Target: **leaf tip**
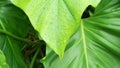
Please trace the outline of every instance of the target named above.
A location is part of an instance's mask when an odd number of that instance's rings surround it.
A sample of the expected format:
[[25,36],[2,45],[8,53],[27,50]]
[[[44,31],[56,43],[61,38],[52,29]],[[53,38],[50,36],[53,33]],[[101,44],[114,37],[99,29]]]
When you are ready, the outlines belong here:
[[60,51],[59,50],[56,54],[59,56],[60,60],[62,60],[64,55],[64,50]]
[[59,55],[60,60],[62,60],[64,55],[64,53]]

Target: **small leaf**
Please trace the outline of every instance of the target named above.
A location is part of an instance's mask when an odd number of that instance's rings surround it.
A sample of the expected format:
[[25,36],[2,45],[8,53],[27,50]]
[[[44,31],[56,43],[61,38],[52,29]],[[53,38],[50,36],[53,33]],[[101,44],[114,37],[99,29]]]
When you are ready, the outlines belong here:
[[4,55],[0,49],[0,68],[9,68],[8,64],[6,63],[6,59]]

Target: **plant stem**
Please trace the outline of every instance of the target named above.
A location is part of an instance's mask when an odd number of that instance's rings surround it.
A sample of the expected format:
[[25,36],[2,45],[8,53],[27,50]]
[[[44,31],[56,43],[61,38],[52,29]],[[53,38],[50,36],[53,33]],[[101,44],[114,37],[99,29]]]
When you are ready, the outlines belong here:
[[36,42],[26,39],[24,39],[15,35],[11,33],[0,29],[0,33],[6,34],[7,35],[13,38],[27,43],[32,44],[36,43]]
[[30,64],[30,68],[33,68],[34,63],[37,56],[40,50],[40,48],[38,48],[34,55]]

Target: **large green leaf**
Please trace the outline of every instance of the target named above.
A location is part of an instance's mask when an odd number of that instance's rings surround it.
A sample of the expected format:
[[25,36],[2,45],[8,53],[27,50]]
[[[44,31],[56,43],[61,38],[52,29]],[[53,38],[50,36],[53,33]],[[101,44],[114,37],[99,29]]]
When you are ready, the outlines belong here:
[[62,60],[61,61],[54,52],[48,47],[47,48],[47,54],[43,61],[46,68],[120,68],[120,0],[102,0],[98,6],[96,8],[95,13],[91,17],[81,20],[79,27],[75,34],[71,37],[71,39],[68,44],[66,48],[64,56]]
[[[96,0],[53,0],[55,1],[51,0],[11,0],[15,5],[23,9],[30,19],[31,22],[34,28],[39,32],[41,36],[46,42],[50,48],[51,48],[61,57],[63,56],[66,45],[67,44],[69,39],[71,36],[75,31],[78,26],[79,21],[80,23],[80,18],[83,12],[88,5],[92,4],[93,3],[90,3]],[[98,0],[96,3],[97,3],[100,1]],[[97,4],[93,4],[94,5],[94,6]]]
[[[17,40],[13,38],[8,35],[4,34],[4,33],[11,34],[13,34],[13,36],[18,36],[22,38],[24,38],[26,35],[28,31],[28,21],[25,20],[28,20],[24,13],[19,9],[13,5],[11,4],[10,3],[10,2],[6,0],[5,2],[5,0],[3,1],[1,0],[0,3],[1,3],[0,6],[0,48],[3,52],[5,54],[7,63],[9,64],[10,68],[26,68],[26,65],[22,57],[20,47],[18,46],[23,46],[21,42],[22,41]],[[3,33],[1,32],[5,32]]]
[[8,64],[6,63],[6,59],[4,55],[0,49],[0,68],[9,68]]

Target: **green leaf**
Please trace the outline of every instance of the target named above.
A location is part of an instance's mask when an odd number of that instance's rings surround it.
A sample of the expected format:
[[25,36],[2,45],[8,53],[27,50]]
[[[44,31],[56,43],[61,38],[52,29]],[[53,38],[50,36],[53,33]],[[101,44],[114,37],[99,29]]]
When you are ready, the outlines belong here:
[[62,59],[62,55],[63,56],[66,45],[68,42],[68,41],[72,35],[76,30],[81,19],[80,18],[83,12],[87,6],[91,4],[90,2],[93,0],[86,0],[53,0],[55,1],[51,0],[38,0],[40,1],[36,0],[11,0],[14,4],[24,10],[25,12],[28,16],[32,24],[35,29],[36,30],[38,31],[43,39],[43,41],[44,39],[50,48],[52,48]]
[[99,4],[101,0],[89,0],[88,2],[94,7],[95,7]]
[[4,55],[0,49],[0,68],[9,68],[8,64],[6,63],[6,59]]
[[102,0],[98,6],[96,8],[95,13],[91,17],[81,20],[79,27],[77,31],[71,38],[66,48],[64,56],[62,60],[61,61],[54,52],[48,47],[47,48],[47,54],[45,58],[43,59],[44,65],[47,68],[120,68],[120,33],[120,0]]
[[[4,4],[0,4],[0,48],[2,50],[6,57],[6,60],[8,64],[10,67],[11,68],[27,68],[25,63],[22,57],[21,53],[20,46],[23,46],[21,41],[17,40],[13,38],[8,35],[6,35],[3,33],[1,31],[5,31],[9,33],[15,35],[13,36],[17,36],[23,38],[25,37],[28,31],[28,23],[27,19],[28,20],[24,13],[19,9],[13,5],[9,3],[5,3],[8,1],[4,2],[2,3]],[[2,2],[1,0],[0,2]]]

